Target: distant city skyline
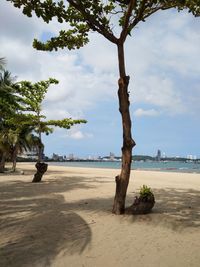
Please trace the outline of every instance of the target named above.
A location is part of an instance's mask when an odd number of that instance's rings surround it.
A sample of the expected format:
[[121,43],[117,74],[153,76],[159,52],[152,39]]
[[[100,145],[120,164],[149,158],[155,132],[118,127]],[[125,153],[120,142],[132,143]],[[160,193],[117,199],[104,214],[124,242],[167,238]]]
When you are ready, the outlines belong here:
[[[112,152],[106,153],[108,154],[101,155],[95,156],[97,155],[88,155],[83,157],[79,155],[77,155],[73,153],[68,154],[64,154],[54,153],[54,151],[52,155],[48,155],[49,158],[53,158],[64,157],[64,158],[73,160],[74,159],[96,159],[106,157],[110,157],[111,159],[117,157],[117,158],[122,156],[120,155],[116,155]],[[142,154],[140,154],[140,156],[146,156],[155,157],[155,158],[157,157],[161,159],[170,158],[185,158],[191,160],[195,160],[199,158],[195,155],[190,154],[184,155],[166,155],[165,153],[161,153],[159,157],[159,155],[155,153],[154,155]],[[139,156],[139,155],[134,155],[133,153],[133,156]]]
[[[111,151],[116,155],[121,155],[122,138],[121,119],[119,112],[117,95],[118,85],[117,57],[116,48],[100,36],[94,33],[90,34],[90,43],[82,49],[70,51],[66,49],[55,52],[44,52],[33,50],[32,43],[34,38],[43,39],[56,34],[60,29],[60,25],[54,20],[47,25],[36,17],[28,18],[8,1],[0,1],[0,23],[1,27],[0,38],[1,47],[0,57],[5,57],[7,62],[7,68],[18,80],[29,80],[33,82],[54,77],[61,82],[57,85],[51,87],[43,103],[44,112],[48,119],[61,119],[65,117],[86,119],[89,123],[73,127],[70,131],[58,130],[48,136],[42,135],[45,146],[45,154],[49,156],[54,152],[61,155],[66,155],[73,153],[81,157],[105,155]],[[130,109],[132,120],[132,133],[137,145],[133,150],[133,155],[148,155],[155,156],[158,149],[165,152],[166,156],[180,156],[195,155],[200,159],[200,125],[199,120],[200,104],[200,20],[185,12],[178,12],[172,10],[160,12],[154,15],[144,23],[140,23],[127,41],[125,49],[126,57],[127,75],[130,75]]]

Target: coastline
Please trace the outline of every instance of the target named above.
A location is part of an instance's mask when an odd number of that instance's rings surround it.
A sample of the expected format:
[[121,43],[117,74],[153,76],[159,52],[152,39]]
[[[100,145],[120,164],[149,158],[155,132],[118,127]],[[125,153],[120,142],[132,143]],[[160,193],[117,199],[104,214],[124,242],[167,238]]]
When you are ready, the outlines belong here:
[[[147,162],[136,161],[132,162],[132,169],[133,171],[138,170],[156,171],[171,172],[192,173],[200,173],[200,165],[199,163],[183,162],[172,162],[174,161],[168,162]],[[103,161],[99,162],[87,161],[82,162],[80,161],[67,161],[61,162],[63,161],[59,162],[47,162],[49,165],[58,166],[76,167],[91,168],[113,169],[121,169],[121,162],[117,161]]]
[[113,215],[111,211],[115,188],[114,178],[118,173],[118,169],[77,168],[50,165],[42,183],[38,184],[31,183],[35,164],[19,163],[18,168],[19,173],[22,169],[25,174],[0,174],[1,221],[0,228],[1,237],[0,244],[1,248],[0,259],[0,265],[7,267],[27,266],[40,267],[46,266],[57,267],[73,266],[98,267],[105,265],[109,267],[138,266],[167,267],[172,266],[178,267],[199,266],[200,257],[199,252],[200,226],[200,207],[199,203],[200,187],[200,174],[132,170],[127,196],[127,206],[131,204],[140,187],[145,184],[152,188],[156,198],[156,204],[152,213],[148,215],[130,216],[126,215],[120,216]]

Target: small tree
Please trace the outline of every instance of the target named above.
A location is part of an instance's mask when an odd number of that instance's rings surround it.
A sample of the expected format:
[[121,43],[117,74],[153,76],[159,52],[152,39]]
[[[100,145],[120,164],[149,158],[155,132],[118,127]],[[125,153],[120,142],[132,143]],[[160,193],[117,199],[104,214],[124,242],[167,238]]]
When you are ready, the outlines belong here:
[[[21,118],[19,115],[17,119],[21,119],[20,123],[23,127],[23,129],[31,126],[38,135],[37,141],[35,144],[38,150],[38,157],[36,167],[39,173],[43,175],[43,169],[46,169],[47,165],[43,163],[43,156],[44,146],[42,142],[42,133],[48,134],[53,132],[53,127],[58,127],[62,128],[69,129],[75,124],[86,123],[86,120],[74,120],[70,118],[65,118],[61,120],[46,120],[46,117],[42,113],[42,102],[44,99],[50,85],[53,84],[58,84],[58,80],[50,78],[48,80],[35,83],[34,84],[28,81],[22,81],[17,84],[18,91],[23,98],[21,102],[23,107],[23,111],[28,112],[28,114],[26,113],[21,114]],[[33,182],[39,182],[43,176],[39,175],[39,179],[34,179]]]
[[[73,49],[82,47],[89,42],[88,33],[91,31],[97,32],[103,36],[117,47],[118,55],[118,63],[119,75],[118,86],[119,108],[122,118],[123,137],[122,156],[122,164],[121,173],[116,178],[116,191],[113,208],[113,212],[117,214],[124,213],[125,207],[125,199],[130,175],[132,156],[132,149],[135,144],[131,134],[131,121],[129,109],[129,94],[128,92],[129,78],[126,73],[125,63],[124,46],[126,40],[138,23],[145,20],[154,13],[160,10],[165,10],[175,8],[179,11],[186,8],[196,16],[200,15],[200,0],[110,0],[106,1],[96,0],[97,1],[89,0],[54,0],[45,0],[41,1],[31,0],[6,0],[13,3],[15,7],[23,7],[23,13],[31,18],[33,10],[37,16],[42,18],[47,23],[55,16],[60,23],[66,22],[71,28],[67,31],[62,30],[57,37],[53,37],[45,43],[34,40],[33,45],[36,49],[46,51],[56,50],[59,48],[64,48]],[[120,29],[117,37],[113,31],[114,26]]]
[[[72,120],[71,118],[67,118],[60,120],[45,120],[46,118],[42,113],[42,102],[48,89],[51,84],[58,84],[58,80],[50,78],[46,81],[41,81],[33,84],[28,81],[22,81],[18,83],[14,83],[11,73],[3,69],[0,73],[0,95],[1,93],[0,102],[0,172],[4,171],[6,158],[10,158],[13,163],[13,170],[15,172],[17,155],[24,150],[30,149],[34,146],[37,147],[38,153],[37,166],[39,170],[41,166],[48,166],[45,164],[40,164],[43,160],[43,154],[44,146],[42,142],[42,133],[48,134],[53,132],[53,127],[58,127],[67,129],[76,124],[87,122],[84,120]],[[33,130],[38,135],[37,137],[32,134]],[[42,176],[40,178],[41,181]]]

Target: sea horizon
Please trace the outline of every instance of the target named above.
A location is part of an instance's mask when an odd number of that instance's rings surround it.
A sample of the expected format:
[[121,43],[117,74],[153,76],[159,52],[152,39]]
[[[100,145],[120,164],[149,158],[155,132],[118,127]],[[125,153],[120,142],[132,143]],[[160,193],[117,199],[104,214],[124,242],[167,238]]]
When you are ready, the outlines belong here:
[[[160,171],[167,172],[165,171],[172,172],[194,173],[200,173],[200,163],[189,162],[173,161],[168,161],[166,162],[162,161],[158,162],[154,161],[133,161],[131,167],[132,170]],[[65,161],[63,162],[48,162],[49,165],[59,166],[74,167],[94,168],[113,169],[120,169],[121,167],[121,162],[119,161]]]

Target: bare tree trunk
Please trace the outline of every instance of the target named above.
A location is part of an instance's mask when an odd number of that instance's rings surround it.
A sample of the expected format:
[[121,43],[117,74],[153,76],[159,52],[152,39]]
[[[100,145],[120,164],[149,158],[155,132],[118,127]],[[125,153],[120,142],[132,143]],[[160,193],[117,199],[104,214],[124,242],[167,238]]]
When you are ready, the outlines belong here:
[[15,172],[16,171],[16,167],[17,157],[18,146],[16,145],[13,150],[12,157],[12,171]]
[[5,153],[2,152],[0,156],[0,172],[4,172],[5,168],[5,164],[6,158]]
[[120,77],[118,82],[119,88],[118,92],[119,104],[119,110],[121,114],[122,118],[123,137],[122,156],[122,164],[121,171],[120,175],[116,176],[116,190],[112,212],[116,214],[123,214],[125,210],[125,203],[127,190],[129,182],[131,168],[132,156],[132,149],[135,144],[134,140],[132,139],[131,130],[131,121],[129,107],[130,106],[128,88],[129,80],[129,76],[126,76],[125,67],[124,55],[124,51],[123,44],[118,44],[118,51],[119,69]]
[[39,130],[39,137],[38,152],[38,162],[42,162],[43,158],[43,147],[41,133]]
[[[44,147],[42,143],[41,132],[42,131],[39,131],[39,135],[38,152],[38,159],[36,164],[35,165],[35,166],[37,170],[37,171],[34,175],[32,182],[34,183],[41,182],[42,178],[44,174],[47,170],[48,166],[48,164],[44,163],[43,160],[43,155]],[[39,127],[40,129],[40,126]]]
[[37,162],[35,166],[37,170],[37,171],[34,175],[32,182],[34,183],[41,182],[42,178],[44,174],[47,170],[48,166],[49,165],[43,162]]

